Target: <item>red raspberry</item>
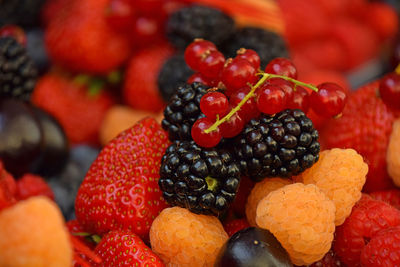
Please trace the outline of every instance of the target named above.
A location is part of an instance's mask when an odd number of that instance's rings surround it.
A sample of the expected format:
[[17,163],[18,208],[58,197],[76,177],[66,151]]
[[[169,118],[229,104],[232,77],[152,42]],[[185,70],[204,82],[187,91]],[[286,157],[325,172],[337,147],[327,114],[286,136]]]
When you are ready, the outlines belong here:
[[250,226],[246,219],[236,219],[226,223],[224,226],[224,228],[226,232],[229,236],[230,237],[237,232]]
[[42,177],[36,175],[30,174],[25,174],[21,179],[17,180],[17,189],[16,196],[18,200],[22,200],[35,196],[46,196],[52,200],[54,200],[54,194],[51,188]]
[[378,191],[370,193],[370,196],[375,199],[378,200],[383,201],[387,203],[400,210],[400,190],[396,189],[391,189],[393,190]]
[[359,89],[350,96],[340,118],[330,120],[325,127],[320,133],[320,141],[325,148],[352,148],[362,155],[364,159],[368,164],[369,169],[366,183],[363,190],[367,192],[389,189],[393,187],[392,182],[387,173],[386,166],[386,153],[394,119],[394,115],[387,107],[381,99],[377,97],[379,82],[377,81],[369,84]]
[[334,244],[334,250],[345,264],[349,266],[359,266],[361,254],[368,241],[367,240],[374,237],[379,231],[395,226],[400,225],[400,211],[384,202],[372,199],[369,195],[363,195],[360,201],[354,206],[351,214],[342,225],[336,228],[336,240]]
[[342,263],[337,255],[331,247],[331,250],[327,253],[325,255],[322,259],[310,265],[310,267],[340,267],[345,265]]
[[400,225],[395,227],[389,228],[381,231],[372,238],[369,242],[364,248],[361,254],[361,262],[362,266],[368,267],[383,266],[400,266]]

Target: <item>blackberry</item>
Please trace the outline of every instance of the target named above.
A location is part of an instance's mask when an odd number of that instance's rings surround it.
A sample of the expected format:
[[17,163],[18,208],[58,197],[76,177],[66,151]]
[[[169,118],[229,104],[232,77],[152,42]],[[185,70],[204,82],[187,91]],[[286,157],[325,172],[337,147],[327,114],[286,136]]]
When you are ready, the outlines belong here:
[[179,49],[184,49],[196,38],[202,38],[212,42],[217,45],[228,39],[233,32],[234,32],[235,26],[233,19],[221,11],[213,8],[199,5],[192,5],[178,10],[171,15],[167,23],[166,30],[169,41]]
[[201,113],[200,104],[201,97],[207,92],[208,87],[200,83],[196,82],[192,84],[186,84],[178,89],[175,95],[171,99],[164,111],[164,118],[161,123],[164,130],[168,131],[170,141],[178,140],[192,140],[191,135],[191,128],[197,119],[204,117],[205,115]]
[[28,56],[24,47],[17,42],[14,38],[8,37],[2,37],[0,40],[0,97],[12,97],[21,99],[26,101],[29,100],[30,95],[33,90],[34,89],[37,77],[37,70],[32,60]]
[[46,0],[2,0],[0,3],[0,27],[9,24],[17,24],[24,27],[31,27],[34,25],[39,25],[39,21],[40,17],[39,17],[41,9],[44,4]]
[[163,193],[163,197],[170,205],[184,207],[195,213],[202,214],[210,214],[218,216],[224,214],[234,199],[240,182],[240,172],[239,167],[235,161],[233,155],[226,150],[214,148],[210,149],[205,149],[200,147],[193,141],[176,141],[168,147],[161,161],[159,185]]
[[318,141],[318,132],[314,128],[312,121],[300,110],[293,110],[287,109],[272,116],[263,114],[259,118],[253,119],[245,126],[242,132],[235,140],[235,153],[241,169],[242,173],[255,181],[259,181],[266,177],[290,177],[299,174],[314,164],[319,158],[320,145]]
[[178,54],[169,58],[163,65],[158,75],[158,86],[160,93],[164,100],[168,102],[176,92],[177,88],[184,85],[188,79],[193,73],[193,72],[187,65],[184,59],[184,54]]
[[246,27],[239,29],[234,33],[230,39],[226,41],[220,49],[226,57],[235,57],[237,51],[241,48],[252,49],[256,51],[260,57],[262,70],[268,63],[268,62],[277,57],[289,57],[289,54],[283,38],[279,35],[275,33],[261,28],[251,27]]

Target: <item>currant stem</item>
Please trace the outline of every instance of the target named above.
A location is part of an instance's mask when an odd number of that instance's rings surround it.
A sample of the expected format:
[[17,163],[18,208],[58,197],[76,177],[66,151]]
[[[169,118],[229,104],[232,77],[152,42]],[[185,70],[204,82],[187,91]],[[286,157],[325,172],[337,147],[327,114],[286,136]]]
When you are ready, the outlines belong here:
[[219,125],[227,121],[246,103],[248,99],[254,95],[255,90],[263,84],[267,79],[274,78],[280,78],[291,82],[295,84],[295,86],[299,85],[310,89],[314,91],[318,92],[318,88],[314,86],[297,80],[289,77],[275,74],[265,73],[262,72],[257,74],[262,76],[260,80],[253,86],[252,86],[250,91],[249,92],[238,104],[235,108],[234,108],[226,115],[221,119],[217,118],[216,122],[211,126],[203,132],[207,134],[217,129]]

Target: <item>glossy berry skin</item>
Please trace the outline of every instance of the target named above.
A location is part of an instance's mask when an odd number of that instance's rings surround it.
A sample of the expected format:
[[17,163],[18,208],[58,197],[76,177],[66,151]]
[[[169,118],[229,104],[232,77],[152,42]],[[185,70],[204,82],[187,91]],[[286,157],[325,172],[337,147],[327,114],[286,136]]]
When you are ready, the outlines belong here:
[[208,117],[214,119],[218,115],[220,119],[229,111],[229,104],[228,100],[224,94],[219,92],[209,92],[202,97],[200,103],[200,108],[203,114],[205,114],[207,118]]
[[29,171],[32,165],[38,163],[43,143],[43,132],[37,119],[28,105],[21,101],[10,99],[2,99],[0,102],[0,114],[2,119],[0,121],[0,157],[4,164],[6,170],[17,177]]
[[162,261],[140,238],[140,237],[133,233],[125,230],[126,231],[111,231],[102,237],[101,241],[94,250],[95,253],[101,257],[102,261],[101,265],[94,265],[97,266],[121,266],[119,267],[128,266],[150,266],[161,267],[165,266]]
[[236,233],[232,236],[230,238],[220,250],[215,265],[217,267],[221,267],[225,266],[238,267],[269,266],[277,266],[288,267],[293,265],[286,251],[275,237],[267,230],[253,227],[248,227]]
[[221,131],[222,137],[227,138],[231,138],[237,136],[242,130],[244,126],[245,122],[237,112],[236,111],[229,119],[229,120],[221,124],[219,127]]
[[217,50],[216,46],[212,43],[201,39],[198,39],[193,42],[185,49],[184,56],[186,62],[190,68],[196,71],[199,71],[199,67],[201,63],[203,55],[207,52],[216,51],[218,51]]
[[[250,97],[241,107],[238,112],[238,113],[242,119],[243,118],[246,122],[256,117],[260,114],[260,111],[258,110],[255,97]],[[243,87],[234,92],[230,97],[229,101],[232,107],[233,106],[234,107],[238,105],[250,91],[251,89],[248,87]]]
[[226,86],[227,90],[226,94],[229,95],[238,89],[247,86],[248,83],[253,84],[258,80],[256,75],[257,71],[252,64],[248,61],[244,59],[240,58],[236,58],[231,61],[227,63],[222,71],[221,75],[221,79],[225,86]]
[[159,171],[162,156],[169,144],[166,133],[153,118],[145,118],[120,134],[106,145],[92,164],[78,191],[75,203],[75,211],[77,220],[87,232],[101,234],[106,233],[111,230],[124,230],[129,229],[142,238],[146,239],[151,225],[155,217],[167,206],[158,187]]
[[317,86],[318,92],[313,91],[310,96],[310,100],[311,108],[319,115],[327,118],[335,116],[341,113],[345,105],[347,97],[345,93],[342,88],[338,85],[333,83],[324,83]]
[[42,130],[43,138],[43,146],[41,150],[40,160],[39,164],[35,165],[31,168],[31,172],[42,175],[46,176],[50,176],[55,174],[62,170],[67,162],[69,154],[69,143],[65,133],[63,129],[56,119],[46,112],[34,106],[31,106],[32,111],[37,119],[39,123]]
[[203,84],[207,86],[212,87],[217,86],[217,81],[215,80],[210,80],[205,77],[201,73],[197,72],[198,73],[195,73],[189,77],[186,83],[189,84],[195,83],[195,82]]
[[294,91],[293,94],[292,100],[287,102],[288,108],[293,109],[299,109],[306,113],[308,112],[310,104],[309,101],[309,94],[307,90],[300,86],[297,86]]
[[136,13],[131,4],[129,0],[111,0],[105,10],[107,23],[115,30],[124,31],[128,30],[132,26]]
[[259,88],[257,92],[257,96],[256,100],[258,109],[262,112],[266,114],[274,114],[282,110],[286,107],[286,103],[287,101],[285,93],[281,88],[275,85],[269,85],[267,84]]
[[400,75],[395,73],[390,73],[383,77],[381,81],[380,80],[379,91],[380,95],[385,104],[389,107],[395,109],[399,110],[400,108]]
[[205,133],[204,131],[212,126],[214,122],[214,120],[207,118],[199,118],[193,125],[191,130],[191,134],[194,141],[200,146],[208,148],[215,147],[220,141],[222,137],[221,132],[219,128],[209,133]]
[[266,67],[265,70],[266,73],[274,74],[286,76],[295,79],[297,79],[297,70],[293,63],[289,60],[285,58],[276,58],[272,60],[271,60]]
[[293,86],[294,88],[294,84],[288,81],[281,78],[270,78],[264,83],[266,84],[275,85],[281,88],[284,92],[287,103],[291,102],[293,98],[294,91]]
[[238,50],[236,58],[240,58],[244,59],[248,61],[258,70],[260,67],[260,58],[256,51],[249,49],[242,48]]
[[199,64],[198,71],[208,79],[215,79],[219,77],[222,70],[224,66],[225,61],[225,57],[224,56],[221,52],[217,51],[211,51],[207,53],[206,53]]
[[205,149],[200,147],[193,141],[176,141],[168,147],[161,161],[159,186],[163,193],[164,199],[172,206],[177,206],[189,209],[193,213],[219,216],[225,213],[234,199],[240,182],[240,170],[232,154],[226,150],[214,148],[209,148]]

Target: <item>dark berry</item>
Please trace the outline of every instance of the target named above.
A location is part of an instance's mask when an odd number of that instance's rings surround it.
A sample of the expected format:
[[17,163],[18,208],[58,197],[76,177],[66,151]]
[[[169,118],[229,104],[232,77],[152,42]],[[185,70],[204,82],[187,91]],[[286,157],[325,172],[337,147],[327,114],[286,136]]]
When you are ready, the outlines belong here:
[[239,161],[242,173],[255,181],[259,181],[266,177],[290,177],[299,174],[314,164],[318,159],[320,148],[318,141],[318,132],[314,129],[312,121],[300,110],[293,110],[287,109],[272,116],[263,114],[261,117],[251,120],[244,128],[241,135],[238,136],[235,141],[235,152],[237,160]]
[[200,102],[203,95],[207,93],[208,87],[200,83],[195,83],[191,84],[187,84],[178,88],[175,94],[171,99],[164,111],[164,118],[162,121],[162,127],[168,132],[170,140],[192,140],[191,133],[191,129],[194,123],[200,118],[204,117],[204,115],[200,109]]
[[0,40],[0,97],[12,97],[28,101],[33,90],[34,89],[37,77],[37,70],[32,60],[28,56],[24,47],[13,38],[9,37],[2,37]]
[[176,141],[168,147],[161,161],[159,185],[163,193],[164,199],[172,206],[179,206],[190,210],[195,213],[204,214],[220,215],[224,213],[235,198],[240,180],[240,170],[233,157],[228,151],[215,148],[211,149],[205,149],[200,147],[193,141]]
[[158,85],[159,91],[163,99],[168,102],[176,92],[177,88],[186,84],[186,82],[193,73],[193,71],[189,68],[185,62],[183,54],[178,54],[173,56],[166,60],[161,69],[158,75]]
[[20,25],[24,27],[31,27],[39,24],[39,17],[41,9],[43,5],[46,1],[44,0],[28,0],[30,1],[22,0],[5,0],[0,2],[0,27],[7,24],[15,24]]
[[218,45],[227,40],[234,31],[234,23],[233,19],[224,13],[217,9],[199,5],[191,5],[178,10],[172,14],[167,22],[166,30],[169,41],[178,48],[184,49],[196,38],[201,38],[212,42],[217,45]]
[[230,57],[235,57],[237,52],[241,48],[251,49],[256,51],[260,58],[261,62],[261,67],[263,68],[273,59],[279,57],[288,57],[289,55],[288,51],[283,38],[279,35],[275,33],[261,28],[251,27],[245,27],[236,31],[231,38],[226,41],[221,48],[221,50],[227,58]]

